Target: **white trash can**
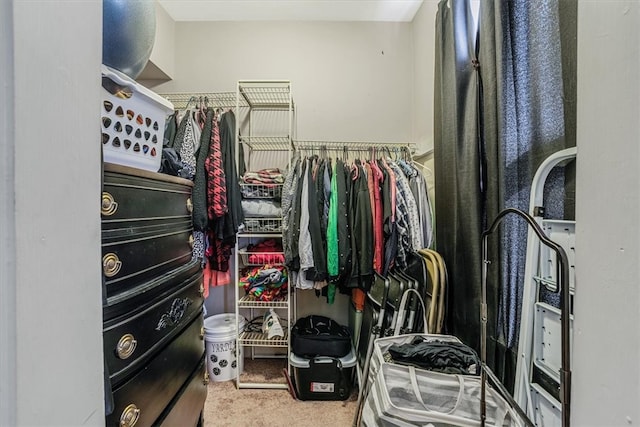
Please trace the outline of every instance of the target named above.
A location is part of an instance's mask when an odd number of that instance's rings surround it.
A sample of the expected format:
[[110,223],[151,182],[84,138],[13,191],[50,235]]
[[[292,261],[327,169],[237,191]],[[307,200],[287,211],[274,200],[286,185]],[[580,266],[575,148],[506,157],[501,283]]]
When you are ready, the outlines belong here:
[[[243,360],[242,347],[240,347],[236,353],[236,340],[237,336],[236,332],[235,313],[224,313],[205,318],[204,323],[207,366],[210,380],[219,382],[234,379],[236,376],[236,368],[241,374],[243,370]],[[244,317],[240,316],[240,332],[244,329],[246,321]]]

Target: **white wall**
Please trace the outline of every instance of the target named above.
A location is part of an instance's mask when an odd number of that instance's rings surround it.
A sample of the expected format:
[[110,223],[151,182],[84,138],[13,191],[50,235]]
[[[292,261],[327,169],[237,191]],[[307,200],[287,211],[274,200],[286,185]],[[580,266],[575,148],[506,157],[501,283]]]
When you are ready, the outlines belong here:
[[156,0],[155,5],[156,24],[155,29],[155,38],[152,51],[148,61],[145,67],[137,78],[137,82],[147,87],[151,88],[167,81],[171,80],[175,73],[175,22],[162,6]]
[[[413,62],[412,23],[294,22],[243,22],[187,23],[177,22],[176,27],[176,70],[174,80],[153,88],[157,93],[236,91],[237,80],[264,79],[291,79],[296,110],[297,138],[315,140],[408,142],[413,140],[412,116]],[[299,298],[300,317],[309,313],[329,315],[338,321],[347,324],[348,297],[339,295],[334,306],[328,306],[325,299],[317,300],[313,292],[301,292]],[[233,311],[234,290],[222,288],[211,289],[211,296],[207,302],[212,314],[224,311]]]
[[156,15],[156,28],[154,45],[149,60],[165,74],[168,78],[172,78],[175,73],[175,22],[158,2],[155,3]]
[[[4,229],[11,226],[16,237],[14,252],[15,282],[3,272],[0,284],[3,296],[14,294],[14,299],[7,304],[11,312],[6,314],[14,318],[14,348],[0,348],[3,359],[14,365],[2,369],[3,374],[13,367],[14,389],[9,391],[8,405],[0,407],[0,424],[24,426],[104,425],[100,243],[100,169],[99,116],[102,2],[14,0],[2,5],[2,13],[13,11],[13,15],[1,17],[14,32],[9,34],[3,24],[3,58],[14,63],[14,81],[7,82],[16,98],[1,98],[3,117],[13,118],[14,137],[2,141],[3,153],[14,152],[15,175],[3,178],[2,203],[10,202],[11,216],[0,218]],[[5,37],[12,37],[11,53],[4,52]],[[6,353],[16,356],[5,359]],[[5,136],[6,125],[1,126]]]
[[640,60],[640,3],[634,0],[610,2],[592,2],[582,1],[578,3],[578,33],[577,140],[578,148],[576,202],[576,236],[577,294],[575,300],[575,318],[572,426],[637,425],[640,421],[640,227],[640,150],[640,89],[638,75]]
[[153,88],[159,93],[176,92],[236,91],[237,80],[254,79],[291,79],[297,110],[297,135],[299,139],[402,141],[412,141],[411,112],[412,108],[413,70],[412,29],[410,23],[249,22],[183,23],[176,24],[176,69],[174,81]]
[[435,212],[435,166],[433,154],[434,141],[433,136],[433,122],[434,118],[433,109],[435,60],[435,24],[438,7],[438,0],[425,0],[412,21],[413,38],[413,62],[412,139],[416,144],[416,154],[431,153],[416,159],[424,166],[422,171],[425,176],[429,190],[429,196],[433,211]]
[[13,22],[13,3],[9,1],[0,2],[0,142],[0,202],[0,379],[0,426],[16,425],[16,387],[17,381],[15,369],[16,363],[16,292],[15,281],[16,277],[15,254],[15,212],[14,203],[15,199],[14,152],[14,111],[12,107],[14,99]]
[[425,0],[416,14],[412,23],[413,38],[413,89],[412,128],[413,140],[417,143],[416,152],[421,153],[433,149],[434,144],[433,137],[433,107],[434,85],[435,53],[435,23],[438,6],[438,0]]

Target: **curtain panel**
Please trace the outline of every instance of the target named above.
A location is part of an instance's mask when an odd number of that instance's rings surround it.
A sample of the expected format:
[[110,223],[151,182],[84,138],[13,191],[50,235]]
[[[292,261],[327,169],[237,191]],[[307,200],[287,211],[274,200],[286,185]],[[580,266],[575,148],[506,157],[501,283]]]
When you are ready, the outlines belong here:
[[[436,174],[436,249],[443,255],[449,271],[448,330],[475,348],[479,348],[480,316],[481,231],[507,206],[529,212],[529,197],[533,176],[540,163],[553,152],[575,145],[575,67],[577,2],[560,0],[526,1],[484,0],[480,2],[478,32],[473,28],[470,0],[442,0],[439,4],[436,26],[436,48],[434,114],[434,154]],[[527,225],[516,217],[503,221],[500,232],[490,244],[489,251],[492,262],[489,267],[487,304],[489,311],[487,352],[489,364],[509,388],[513,384],[526,246]],[[573,218],[573,168],[569,167],[551,174],[545,193],[550,201],[546,206],[549,218]]]

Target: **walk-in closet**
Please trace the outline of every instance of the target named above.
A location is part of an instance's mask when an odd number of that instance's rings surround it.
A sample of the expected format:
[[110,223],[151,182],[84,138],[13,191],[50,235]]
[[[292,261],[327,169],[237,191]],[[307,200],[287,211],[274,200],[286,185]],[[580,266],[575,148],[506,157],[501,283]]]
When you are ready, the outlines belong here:
[[0,415],[0,426],[216,427],[221,426],[629,426],[640,421],[639,321],[640,193],[638,49],[640,5],[637,1],[349,0],[107,0],[83,2],[0,1],[0,134]]

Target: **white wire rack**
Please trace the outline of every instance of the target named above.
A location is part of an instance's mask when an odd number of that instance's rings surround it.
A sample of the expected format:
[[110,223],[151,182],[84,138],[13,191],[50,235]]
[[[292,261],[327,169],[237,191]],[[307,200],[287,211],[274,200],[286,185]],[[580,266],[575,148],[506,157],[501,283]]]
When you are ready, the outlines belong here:
[[241,193],[243,199],[280,199],[282,194],[282,190],[283,184],[257,184],[241,182],[240,181]]
[[296,109],[291,98],[291,86],[290,81],[272,80],[274,81],[243,81],[239,82],[238,91],[239,99],[245,102],[251,109],[272,110],[279,110]]
[[288,151],[291,146],[289,136],[240,136],[238,140],[252,150],[263,151]]
[[243,233],[280,233],[282,230],[282,218],[270,217],[259,218],[257,217],[249,217],[245,219],[244,224],[244,228]]
[[[264,153],[268,158],[286,155],[287,163],[291,160],[292,146],[291,141],[295,136],[295,111],[291,88],[291,82],[287,80],[240,80],[235,95],[237,108],[236,143],[236,165],[239,169],[239,156],[242,149],[245,161],[250,165],[252,156],[260,152],[281,152],[279,153]],[[282,325],[286,336],[270,340],[262,333],[245,331],[238,335],[237,346],[247,346],[251,348],[251,357],[282,357],[281,351],[286,349],[287,373],[291,374],[289,359],[290,346],[288,330],[288,326]],[[271,238],[281,233],[282,218],[245,218],[244,229],[239,232],[235,253],[236,267],[243,261],[249,261],[249,253],[241,249],[241,245],[259,237]],[[290,289],[288,285],[285,301],[251,302],[240,296],[238,287],[236,285],[236,314],[249,311],[251,315],[270,309],[278,309],[283,316],[286,310],[286,319],[291,319]],[[236,388],[287,388],[287,384],[274,382],[250,383],[243,381],[238,370],[236,377]],[[262,352],[270,352],[269,347],[279,349],[274,356],[267,356]],[[259,354],[254,350],[259,347],[266,348]],[[271,163],[269,167],[278,167]],[[246,191],[252,187],[243,187]],[[269,198],[278,198],[275,194]],[[281,191],[281,187],[277,187],[277,191]]]
[[243,266],[249,266],[278,265],[284,265],[284,256],[283,252],[253,252],[249,250],[245,249],[239,249],[238,252],[241,258]]
[[241,333],[240,337],[238,339],[239,343],[244,346],[261,347],[281,347],[288,348],[288,329],[283,328],[284,333],[284,337],[276,337],[269,339],[266,334],[259,332],[250,332],[246,331]]
[[282,300],[278,300],[266,302],[258,300],[252,295],[245,295],[238,300],[239,306],[243,308],[258,308],[267,306],[271,308],[286,308],[288,304],[288,299],[286,296]]

